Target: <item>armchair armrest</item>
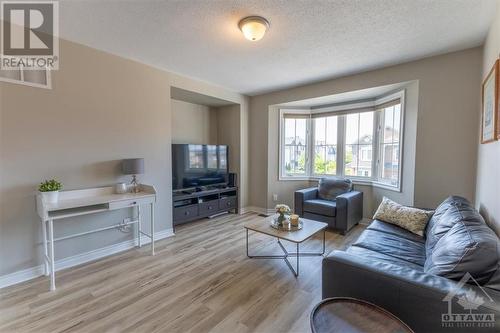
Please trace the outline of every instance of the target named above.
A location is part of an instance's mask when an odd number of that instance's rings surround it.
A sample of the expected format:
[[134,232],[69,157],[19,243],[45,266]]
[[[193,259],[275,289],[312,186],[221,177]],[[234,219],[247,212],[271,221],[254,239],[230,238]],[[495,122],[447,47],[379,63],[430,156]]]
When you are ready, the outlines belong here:
[[309,188],[301,190],[295,191],[294,196],[294,212],[300,216],[302,217],[303,215],[303,202],[307,200],[317,199],[318,191],[317,187],[311,187],[313,188]]
[[[452,313],[469,313],[457,303],[458,297],[462,296],[466,290],[472,290],[483,297],[484,303],[474,312],[488,314],[494,314],[494,328],[483,328],[488,332],[493,332],[500,324],[500,293],[489,288],[483,288],[492,301],[485,296],[483,290],[472,284],[466,284],[463,288],[459,282],[442,277],[429,274],[412,268],[389,263],[370,260],[354,254],[342,251],[335,251],[323,260],[322,268],[322,297],[350,297],[362,299],[380,306],[399,317],[416,332],[449,332],[450,328],[442,326],[442,315],[449,313],[450,306],[447,300],[450,299]],[[456,326],[450,329],[454,332],[468,332],[469,328]]]
[[336,197],[336,204],[337,208],[336,219],[336,228],[344,232],[347,232],[361,220],[363,216],[363,193],[358,191],[351,191],[342,194]]

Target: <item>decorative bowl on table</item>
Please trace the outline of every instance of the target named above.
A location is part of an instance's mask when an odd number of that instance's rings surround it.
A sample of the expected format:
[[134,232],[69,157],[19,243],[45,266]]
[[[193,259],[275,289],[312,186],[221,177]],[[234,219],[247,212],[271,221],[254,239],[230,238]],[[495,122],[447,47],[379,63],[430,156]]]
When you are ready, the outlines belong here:
[[278,216],[274,216],[270,223],[270,226],[275,229],[282,231],[297,231],[301,229],[302,229],[303,225],[302,221],[299,220],[299,221],[298,225],[292,225],[288,220],[288,223],[280,223],[278,220]]

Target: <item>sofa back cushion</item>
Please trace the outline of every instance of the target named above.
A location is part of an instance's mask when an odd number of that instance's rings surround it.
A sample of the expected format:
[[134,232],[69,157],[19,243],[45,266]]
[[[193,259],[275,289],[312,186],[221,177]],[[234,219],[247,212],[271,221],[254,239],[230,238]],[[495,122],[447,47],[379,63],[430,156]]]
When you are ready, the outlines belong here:
[[486,224],[482,217],[465,198],[453,197],[448,199],[437,208],[431,226],[427,229],[426,250],[426,258],[424,269],[427,273],[441,276],[452,279],[459,280],[468,272],[480,285],[486,285],[490,282],[498,283],[492,281],[500,269],[500,241],[496,235]]
[[325,200],[331,200],[331,201],[335,200],[337,196],[342,194],[348,192],[352,191],[353,185],[350,179],[334,177],[328,177],[326,178],[320,178],[318,186],[318,198]]
[[453,224],[457,222],[448,218],[442,219],[443,215],[453,206],[471,206],[470,202],[466,199],[458,196],[451,196],[446,199],[437,207],[428,223],[426,227],[425,235],[426,239],[426,250],[427,252],[431,251],[439,239],[449,228],[449,224]]

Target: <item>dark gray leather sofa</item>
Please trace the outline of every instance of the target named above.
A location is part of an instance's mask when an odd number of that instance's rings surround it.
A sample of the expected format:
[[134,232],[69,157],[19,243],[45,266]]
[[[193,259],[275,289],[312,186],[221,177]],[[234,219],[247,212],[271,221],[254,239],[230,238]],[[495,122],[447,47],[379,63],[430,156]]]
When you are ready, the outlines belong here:
[[394,225],[375,220],[361,235],[355,243],[345,251],[334,251],[323,260],[322,283],[323,298],[342,296],[352,297],[369,301],[386,309],[400,318],[416,332],[500,332],[500,242],[497,236],[486,224],[481,216],[466,199],[459,197],[449,197],[437,208],[426,228],[425,237],[418,236]]
[[296,191],[294,195],[294,209],[295,213],[302,217],[323,222],[328,223],[330,229],[334,229],[339,231],[344,234],[357,224],[362,219],[363,209],[363,193],[358,191],[353,190],[352,182],[348,179],[331,177],[321,179],[319,186]]

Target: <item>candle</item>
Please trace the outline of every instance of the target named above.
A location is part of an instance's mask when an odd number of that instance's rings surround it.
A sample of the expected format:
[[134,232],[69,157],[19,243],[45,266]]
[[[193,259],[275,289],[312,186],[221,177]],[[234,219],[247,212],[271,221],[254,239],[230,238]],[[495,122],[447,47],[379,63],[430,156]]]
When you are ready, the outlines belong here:
[[299,224],[299,215],[295,214],[292,214],[290,217],[290,221],[292,226],[297,227]]

